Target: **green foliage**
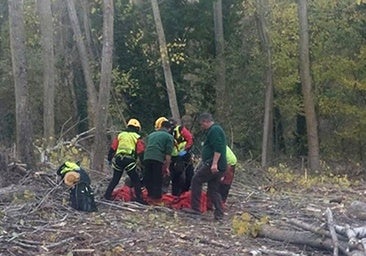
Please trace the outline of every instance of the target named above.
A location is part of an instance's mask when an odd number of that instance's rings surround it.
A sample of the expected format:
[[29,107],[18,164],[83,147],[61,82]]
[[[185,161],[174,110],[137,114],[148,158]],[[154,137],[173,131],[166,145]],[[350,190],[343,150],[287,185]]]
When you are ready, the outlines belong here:
[[268,216],[262,216],[259,220],[254,218],[248,213],[244,212],[239,216],[234,216],[232,223],[232,226],[234,234],[241,235],[249,235],[253,237],[257,237],[263,225],[268,224],[269,220]]
[[15,141],[14,131],[15,123],[15,110],[14,89],[12,85],[13,81],[12,74],[12,66],[10,49],[9,36],[8,16],[8,12],[7,1],[0,2],[0,121],[0,140],[1,144],[9,146]]
[[[327,130],[333,130],[331,134],[327,132],[322,133],[322,148],[325,153],[338,156],[347,155],[356,148],[362,152],[365,145],[362,141],[366,133],[366,129],[363,125],[365,118],[365,73],[364,69],[365,63],[365,58],[364,47],[366,38],[363,32],[359,28],[365,24],[365,19],[353,1],[314,1],[311,5],[312,37],[313,71],[314,83],[316,86],[317,100],[320,117]],[[356,160],[365,157],[361,154],[353,154],[352,158]]]
[[[321,140],[321,157],[326,157],[364,159],[366,128],[365,98],[366,82],[366,30],[365,1],[311,0],[309,4],[308,16],[310,31],[311,72]],[[123,118],[136,117],[140,119],[144,131],[152,131],[155,118],[163,115],[170,116],[170,112],[155,26],[150,1],[142,1],[139,6],[128,0],[116,0],[114,4],[115,10],[113,90],[109,109],[113,125],[123,126]],[[223,0],[226,72],[226,92],[224,96],[227,103],[226,116],[220,120],[236,150],[241,158],[253,157],[257,159],[261,154],[262,130],[263,123],[266,61],[258,33],[258,20],[255,0]],[[213,15],[213,0],[190,1],[173,0],[158,2],[166,38],[176,93],[181,114],[189,114],[194,118],[200,111],[212,111],[214,116],[216,92],[214,87],[216,78]],[[271,45],[274,89],[274,125],[284,127],[276,136],[283,138],[287,156],[297,153],[300,144],[306,147],[306,133],[298,134],[300,127],[305,131],[304,107],[299,76],[298,52],[299,30],[296,2],[291,0],[275,1],[271,0],[266,15]],[[70,129],[70,137],[87,128],[86,122],[74,123],[87,119],[85,83],[65,8],[60,8],[61,2],[55,1],[54,5],[57,42],[56,53],[58,75],[56,97],[56,132]],[[37,137],[42,137],[43,98],[39,24],[34,1],[24,1],[28,71],[28,81],[32,102],[32,119]],[[15,106],[12,82],[11,56],[9,47],[8,18],[6,2],[0,2],[0,125],[0,142],[9,144],[15,140]],[[102,0],[88,1],[92,50],[95,56],[100,56],[102,35]],[[60,151],[52,157],[78,157],[71,146]],[[91,60],[94,81],[99,81],[99,62]],[[84,10],[76,5],[81,24]],[[194,129],[198,130],[196,123]]]
[[[283,182],[299,188],[310,188],[316,186],[329,185],[341,188],[348,188],[352,184],[354,184],[354,182],[350,180],[347,174],[334,174],[323,162],[323,169],[322,173],[314,174],[310,175],[305,168],[304,173],[300,174],[289,167],[285,164],[280,164],[276,167],[272,167],[267,170],[269,174],[273,180],[274,184]],[[287,190],[286,186],[281,186],[281,188],[276,188],[279,190]],[[275,185],[274,185],[272,190],[269,191],[276,192]],[[289,187],[288,189],[293,189]]]

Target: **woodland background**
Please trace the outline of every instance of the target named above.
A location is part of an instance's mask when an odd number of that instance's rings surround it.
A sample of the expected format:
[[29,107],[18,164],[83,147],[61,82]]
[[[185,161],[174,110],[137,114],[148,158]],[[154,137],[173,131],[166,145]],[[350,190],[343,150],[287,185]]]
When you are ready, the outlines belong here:
[[[158,116],[189,117],[198,149],[200,142],[200,131],[195,117],[203,111],[210,111],[227,132],[228,141],[241,160],[251,159],[265,166],[294,161],[306,165],[307,159],[315,156],[315,163],[309,169],[324,170],[327,163],[340,163],[358,167],[365,162],[366,130],[366,3],[353,0],[314,0],[297,2],[292,0],[161,0],[157,1],[127,0],[52,0],[0,1],[0,121],[0,143],[4,149],[14,149],[17,159],[32,166],[40,160],[58,162],[70,158],[78,158],[97,169],[102,167],[111,136],[123,128],[128,118],[135,117],[141,121],[144,135],[152,131],[154,121]],[[307,107],[313,108],[316,122],[310,122],[312,116]],[[307,98],[304,84],[310,90]],[[301,71],[309,69],[307,77]],[[316,136],[308,133],[315,130]],[[315,144],[308,143],[315,138]]]

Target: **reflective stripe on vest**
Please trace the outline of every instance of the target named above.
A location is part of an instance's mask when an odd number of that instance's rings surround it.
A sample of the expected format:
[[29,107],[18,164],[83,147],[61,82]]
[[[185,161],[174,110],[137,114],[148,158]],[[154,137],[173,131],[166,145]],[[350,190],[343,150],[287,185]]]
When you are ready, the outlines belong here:
[[116,154],[119,154],[132,155],[135,153],[135,149],[137,141],[140,137],[140,135],[135,132],[131,132],[123,131],[118,136],[118,146],[116,152]]
[[174,143],[175,145],[172,152],[172,156],[178,156],[178,153],[183,150],[185,149],[186,143],[187,143],[182,135],[181,136],[180,129],[181,128],[180,126],[176,126],[173,131],[174,139]]

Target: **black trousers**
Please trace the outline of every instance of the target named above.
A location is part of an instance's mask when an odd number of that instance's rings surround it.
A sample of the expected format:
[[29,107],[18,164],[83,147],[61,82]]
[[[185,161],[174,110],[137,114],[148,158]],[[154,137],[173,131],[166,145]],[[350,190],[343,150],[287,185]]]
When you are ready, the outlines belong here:
[[183,191],[183,190],[185,183],[185,164],[183,158],[178,156],[174,156],[173,158],[172,156],[172,161],[170,167],[170,174],[172,186],[172,195],[177,196],[179,196]]
[[222,218],[224,214],[221,202],[222,201],[221,196],[219,192],[220,182],[221,177],[223,176],[223,172],[220,171],[216,173],[212,173],[211,168],[209,165],[201,163],[192,179],[191,190],[191,208],[196,211],[200,211],[201,200],[201,196],[203,183],[207,182],[207,195],[210,199],[214,207],[214,214],[215,218]]
[[172,162],[170,166],[171,179],[172,185],[172,195],[177,196],[178,196],[184,192],[189,191],[190,189],[192,178],[194,174],[194,169],[193,164],[191,159],[191,155],[192,154],[188,153],[183,157],[177,156],[172,157]]
[[136,167],[132,168],[125,168],[132,165],[137,161],[135,159],[121,155],[116,155],[113,160],[113,166],[112,164],[113,172],[113,176],[109,184],[105,193],[104,198],[111,200],[112,198],[112,193],[114,189],[118,184],[122,176],[125,169],[127,169],[127,174],[130,178],[132,184],[134,188],[136,197],[138,200],[142,199],[142,187],[143,185],[141,180],[136,170]]
[[144,160],[144,178],[143,178],[145,186],[148,192],[148,196],[153,199],[161,199],[162,195],[163,175],[163,163],[155,160],[149,160]]

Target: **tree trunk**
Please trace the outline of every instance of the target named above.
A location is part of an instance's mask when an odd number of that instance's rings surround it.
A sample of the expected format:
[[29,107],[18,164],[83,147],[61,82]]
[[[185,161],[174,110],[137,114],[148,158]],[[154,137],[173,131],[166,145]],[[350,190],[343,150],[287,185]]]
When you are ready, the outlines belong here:
[[226,76],[226,69],[224,51],[224,33],[223,28],[222,5],[222,0],[217,0],[213,2],[214,21],[214,25],[216,52],[216,87],[215,85],[216,93],[216,113],[217,119],[222,121],[223,123],[226,119],[227,121],[226,117],[227,111],[225,105],[226,86],[225,82]]
[[261,163],[262,167],[267,167],[271,160],[272,154],[273,130],[273,80],[272,59],[271,44],[267,29],[266,21],[265,17],[268,3],[263,0],[258,0],[256,3],[257,7],[258,27],[260,34],[263,49],[265,53],[267,62],[266,65],[265,79],[266,87],[265,93],[264,116],[263,128],[262,149],[262,156]]
[[[309,246],[323,250],[331,251],[333,248],[333,242],[331,238],[323,237],[308,231],[281,230],[267,225],[261,227],[258,236],[263,237],[278,241],[282,241],[288,243],[301,245],[305,245]],[[340,248],[342,252],[346,252],[347,245],[345,243],[341,243]]]
[[[70,33],[70,20],[67,13],[67,8],[64,0],[57,0],[52,3],[55,22],[55,35],[54,33],[55,41],[55,54],[56,60],[61,60],[62,67],[57,74],[59,75],[57,84],[56,85],[56,96],[55,101],[56,105],[55,110],[56,123],[61,123],[63,127],[65,121],[72,117],[72,121],[78,120],[79,116],[78,105],[74,83],[75,79],[75,69],[73,64],[78,62],[77,46],[74,44],[70,45],[69,42],[73,40],[73,35],[72,30]],[[66,112],[61,106],[64,104],[70,105]],[[59,92],[61,92],[62,97],[57,97]],[[73,131],[78,128],[76,126],[70,131]],[[55,128],[60,128],[58,124]],[[56,129],[56,133],[57,135],[58,129]]]
[[105,143],[106,145],[106,130],[107,124],[108,108],[110,93],[110,89],[112,73],[112,64],[113,42],[113,29],[114,13],[113,0],[103,0],[103,44],[102,55],[101,76],[99,92],[99,99],[96,114],[96,125],[95,136],[94,155],[92,165],[93,168],[99,170],[103,170],[104,158],[106,150]]
[[165,36],[160,15],[159,7],[157,0],[151,0],[151,3],[156,27],[159,41],[160,51],[164,73],[167,90],[170,108],[171,109],[172,117],[177,120],[180,120],[180,115],[176,95],[175,89],[174,85],[170,66],[169,61],[169,57],[166,44]]
[[298,7],[299,25],[300,29],[299,33],[300,39],[300,75],[302,86],[302,91],[304,98],[304,103],[306,123],[307,130],[308,148],[308,158],[309,168],[312,170],[320,170],[319,147],[318,133],[317,128],[318,128],[312,92],[312,84],[310,72],[309,47],[309,34],[308,30],[307,9],[307,0],[298,0]]
[[15,92],[16,112],[16,142],[17,156],[21,162],[28,164],[31,168],[35,166],[35,163],[33,151],[33,135],[32,124],[30,119],[31,115],[29,100],[29,96],[27,78],[26,54],[24,21],[23,12],[23,0],[13,0],[8,1],[9,15],[10,42],[12,61],[12,66]]
[[96,60],[96,56],[99,57],[100,57],[98,53],[95,54],[93,50],[93,42],[91,33],[91,28],[89,15],[90,11],[90,4],[89,0],[81,0],[81,6],[83,10],[82,15],[83,24],[85,36],[86,46],[90,59],[94,62]]
[[41,39],[42,44],[43,68],[43,88],[44,92],[43,97],[43,133],[47,143],[48,145],[52,139],[55,135],[55,114],[54,110],[55,86],[55,68],[54,45],[54,39],[53,34],[54,30],[52,13],[50,0],[37,0],[40,17]]
[[89,63],[89,60],[86,48],[81,31],[80,26],[76,12],[74,2],[73,0],[66,0],[68,12],[70,20],[74,34],[78,50],[83,69],[84,77],[86,83],[88,96],[88,107],[89,127],[94,126],[95,122],[95,116],[94,111],[97,105],[97,93],[96,88],[92,79],[91,70]]

